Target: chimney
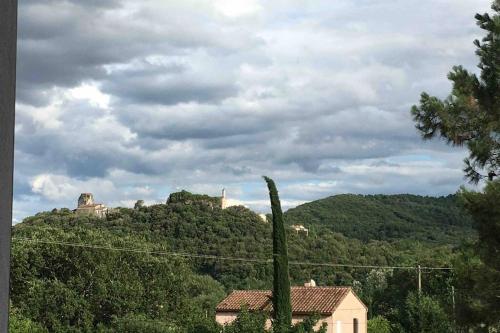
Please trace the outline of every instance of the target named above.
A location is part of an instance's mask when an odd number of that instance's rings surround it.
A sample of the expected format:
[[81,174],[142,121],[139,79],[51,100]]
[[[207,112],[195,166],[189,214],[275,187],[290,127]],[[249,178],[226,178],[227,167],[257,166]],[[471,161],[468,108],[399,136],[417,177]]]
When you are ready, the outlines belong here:
[[316,287],[316,283],[312,278],[311,280],[305,283],[304,284],[305,287]]

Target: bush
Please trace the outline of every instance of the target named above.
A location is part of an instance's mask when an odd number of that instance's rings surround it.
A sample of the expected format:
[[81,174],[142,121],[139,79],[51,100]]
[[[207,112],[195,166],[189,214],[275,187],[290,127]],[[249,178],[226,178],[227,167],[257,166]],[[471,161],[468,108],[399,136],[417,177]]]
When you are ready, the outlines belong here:
[[385,318],[382,316],[376,316],[374,317],[368,321],[368,333],[390,333],[391,326],[389,321]]

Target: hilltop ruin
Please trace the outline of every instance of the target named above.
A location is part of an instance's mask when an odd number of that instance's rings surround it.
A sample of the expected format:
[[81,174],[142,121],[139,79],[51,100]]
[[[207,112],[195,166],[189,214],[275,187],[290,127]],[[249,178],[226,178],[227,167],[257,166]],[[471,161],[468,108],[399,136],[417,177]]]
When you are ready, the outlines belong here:
[[75,210],[75,214],[83,216],[85,215],[90,216],[96,216],[100,218],[104,218],[108,214],[109,210],[104,204],[94,202],[94,198],[92,193],[81,193],[78,199],[78,205]]

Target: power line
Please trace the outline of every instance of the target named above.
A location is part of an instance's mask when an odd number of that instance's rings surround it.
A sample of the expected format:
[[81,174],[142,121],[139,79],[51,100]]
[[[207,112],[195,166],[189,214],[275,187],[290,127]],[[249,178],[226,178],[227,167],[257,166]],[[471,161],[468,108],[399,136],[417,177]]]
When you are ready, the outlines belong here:
[[23,238],[13,237],[12,240],[15,241],[24,241],[36,243],[49,244],[76,247],[93,249],[100,250],[105,250],[121,252],[138,253],[167,256],[186,257],[192,258],[215,259],[233,261],[243,261],[256,262],[263,263],[272,262],[272,260],[249,258],[226,257],[214,255],[202,254],[197,254],[177,252],[154,251],[132,248],[122,248],[105,246],[97,245],[92,245],[81,243],[75,243],[56,241],[47,241],[28,238]]
[[[179,257],[209,259],[218,260],[260,263],[272,263],[273,259],[265,259],[237,257],[230,257],[206,254],[198,254],[178,252],[156,251],[133,248],[126,248],[97,245],[81,243],[77,243],[57,241],[53,241],[36,239],[19,237],[13,237],[12,241],[21,241],[45,244],[85,248],[99,250],[104,250],[121,252],[138,253],[166,256]],[[376,269],[393,269],[412,270],[416,269],[416,266],[392,266],[345,264],[329,263],[325,263],[302,261],[292,261],[289,261],[289,265],[302,265],[326,267],[337,267],[367,269],[367,268]],[[450,267],[426,267],[422,266],[421,269],[434,270],[454,270]]]
[[[325,263],[307,262],[289,261],[289,264],[296,265],[305,265],[320,266],[335,267],[358,268],[386,269],[394,269],[413,270],[417,269],[416,266],[390,266],[368,265],[344,264]],[[449,267],[421,267],[430,270],[453,270],[453,268]]]

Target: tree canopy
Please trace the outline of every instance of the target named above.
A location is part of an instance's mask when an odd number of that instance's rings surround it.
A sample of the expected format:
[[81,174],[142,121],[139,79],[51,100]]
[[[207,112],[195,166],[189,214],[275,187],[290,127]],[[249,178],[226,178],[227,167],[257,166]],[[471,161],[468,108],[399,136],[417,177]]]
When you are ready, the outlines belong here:
[[450,95],[444,100],[426,93],[421,94],[420,104],[413,107],[411,111],[417,128],[425,140],[438,136],[442,137],[450,144],[458,146],[466,145],[469,152],[469,157],[465,159],[465,173],[469,180],[476,183],[485,178],[491,180],[500,175],[500,0],[494,0],[492,7],[494,12],[491,17],[488,13],[482,14],[476,14],[477,25],[487,33],[481,41],[475,39],[476,54],[479,58],[480,75],[471,72],[460,66],[455,66],[447,76],[452,82],[452,90]]
[[414,106],[411,110],[417,127],[425,140],[439,135],[454,145],[466,145],[469,151],[469,156],[465,161],[465,176],[475,184],[485,178],[485,187],[483,192],[475,192],[462,189],[460,195],[473,220],[479,235],[477,242],[464,246],[460,256],[455,263],[456,271],[455,283],[460,289],[460,301],[456,311],[459,325],[467,329],[476,328],[488,331],[492,328],[496,330],[500,329],[500,292],[498,281],[500,277],[500,178],[500,101],[500,0],[494,0],[492,6],[493,14],[476,14],[477,25],[487,33],[481,41],[475,39],[476,53],[479,58],[480,76],[469,72],[461,66],[455,66],[448,76],[453,84],[451,95],[443,101],[424,92],[421,97],[420,106]]
[[[224,209],[208,203],[206,196],[194,196],[184,193],[182,197],[190,199],[149,206],[141,205],[135,208],[117,208],[104,219],[91,216],[80,216],[65,208],[36,214],[13,227],[11,286],[12,307],[18,320],[13,322],[18,327],[33,327],[42,332],[122,332],[125,327],[135,328],[135,332],[166,331],[187,333],[198,332],[214,333],[221,331],[214,319],[216,305],[233,289],[271,289],[273,280],[272,251],[272,226],[246,207],[231,207]],[[391,266],[408,265],[449,266],[457,257],[457,238],[438,237],[435,242],[403,239],[411,236],[411,229],[400,238],[372,239],[362,240],[344,235],[328,227],[312,230],[308,236],[294,233],[285,213],[284,220],[290,263],[296,261]],[[300,285],[312,278],[320,285],[352,285],[370,309],[369,316],[382,315],[394,325],[406,325],[406,297],[416,286],[414,271],[364,268],[290,265],[289,272],[292,285]],[[425,276],[423,290],[445,309],[451,310],[449,285],[454,276],[448,272],[431,272]],[[359,214],[366,214],[366,224],[370,217],[395,209],[405,201],[397,199],[386,205],[371,207],[359,206]],[[258,259],[263,262],[219,260],[215,258],[171,256],[161,253],[172,253]],[[406,204],[419,200],[434,201],[434,206],[449,210],[448,204],[438,198],[408,197]],[[362,230],[361,220],[353,219],[349,221],[352,228]],[[437,214],[432,223],[440,225],[440,217],[447,214]],[[308,332],[306,322],[295,332]]]

